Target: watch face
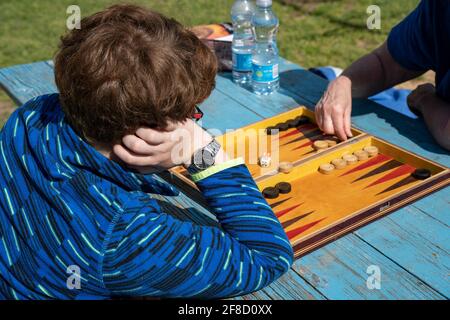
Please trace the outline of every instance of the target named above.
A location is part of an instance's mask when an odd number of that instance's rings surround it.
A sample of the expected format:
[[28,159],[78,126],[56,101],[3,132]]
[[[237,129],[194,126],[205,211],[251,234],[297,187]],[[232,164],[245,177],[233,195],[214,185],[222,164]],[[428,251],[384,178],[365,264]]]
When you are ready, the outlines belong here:
[[213,165],[215,161],[215,158],[211,151],[205,150],[203,152],[203,162],[206,167],[209,167]]
[[208,168],[214,164],[215,160],[214,156],[210,151],[206,150],[201,150],[197,152],[196,152],[194,156],[194,164],[198,169],[203,170],[207,169]]

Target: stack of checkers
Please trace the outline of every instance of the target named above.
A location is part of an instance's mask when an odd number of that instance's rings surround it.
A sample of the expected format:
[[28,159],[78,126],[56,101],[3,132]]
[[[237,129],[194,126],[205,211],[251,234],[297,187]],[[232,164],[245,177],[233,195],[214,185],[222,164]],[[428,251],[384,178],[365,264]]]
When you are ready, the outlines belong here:
[[319,166],[319,172],[326,174],[331,174],[335,169],[339,170],[344,168],[348,165],[356,164],[358,161],[362,161],[366,160],[370,157],[374,157],[374,156],[378,155],[378,148],[374,146],[368,146],[362,150],[358,150],[351,154],[346,154],[341,157],[343,158],[338,158],[333,160],[329,163],[323,164]]
[[286,194],[290,193],[292,188],[290,183],[286,182],[280,182],[275,185],[275,187],[266,187],[262,192],[265,198],[271,199],[275,199],[276,198],[281,194]]
[[373,146],[368,146],[363,149],[363,150],[367,152],[369,156],[369,157],[373,157],[378,155],[378,151],[379,152],[377,147]]
[[304,116],[299,116],[294,119],[288,120],[287,121],[282,123],[278,123],[277,125],[268,127],[266,129],[266,133],[269,135],[273,135],[283,131],[285,131],[292,128],[296,128],[300,126],[305,124],[310,123],[310,119],[308,117]]
[[289,173],[293,170],[293,164],[290,162],[280,162],[278,171],[282,173],[288,174]]
[[318,140],[314,141],[313,146],[313,148],[317,151],[321,151],[334,146],[337,144],[338,140],[337,138],[333,137],[328,139],[322,140]]

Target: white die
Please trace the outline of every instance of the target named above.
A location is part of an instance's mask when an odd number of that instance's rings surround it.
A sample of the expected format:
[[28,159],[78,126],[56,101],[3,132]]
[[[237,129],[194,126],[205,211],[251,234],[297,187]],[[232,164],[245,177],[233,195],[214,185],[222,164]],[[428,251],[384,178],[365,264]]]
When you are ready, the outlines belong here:
[[264,168],[266,168],[270,166],[271,164],[271,159],[270,155],[266,154],[263,154],[259,159],[259,165]]

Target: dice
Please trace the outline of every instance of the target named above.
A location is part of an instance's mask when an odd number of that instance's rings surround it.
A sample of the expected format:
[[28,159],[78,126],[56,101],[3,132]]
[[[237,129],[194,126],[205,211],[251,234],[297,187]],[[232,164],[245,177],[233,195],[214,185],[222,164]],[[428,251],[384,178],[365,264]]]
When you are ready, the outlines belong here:
[[259,165],[264,168],[270,167],[271,163],[271,159],[270,154],[263,154],[259,159]]

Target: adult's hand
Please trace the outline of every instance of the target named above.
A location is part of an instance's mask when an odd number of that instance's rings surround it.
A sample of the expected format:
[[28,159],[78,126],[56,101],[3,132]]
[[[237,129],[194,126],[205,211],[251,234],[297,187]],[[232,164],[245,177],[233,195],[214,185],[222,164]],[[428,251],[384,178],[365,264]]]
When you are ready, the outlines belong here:
[[435,87],[434,85],[430,83],[426,83],[426,84],[419,85],[416,89],[411,92],[407,98],[407,103],[410,109],[415,113],[420,115],[423,113],[424,109],[427,104],[425,101],[430,95],[435,95],[436,91]]
[[412,111],[421,114],[428,128],[439,145],[445,149],[450,151],[450,103],[444,100],[437,95],[434,85],[428,83],[428,84],[419,85],[408,97],[407,101],[408,105]]
[[320,129],[326,134],[335,135],[342,140],[347,140],[348,137],[352,137],[351,126],[352,94],[352,86],[351,81],[348,77],[340,76],[331,82],[322,97],[317,104],[315,108],[315,114],[317,123]]
[[112,147],[114,154],[127,165],[138,170],[143,173],[163,169],[167,169],[179,165],[189,166],[191,162],[192,156],[195,151],[205,146],[212,141],[212,136],[191,120],[180,123],[171,123],[164,130],[160,130],[148,128],[139,128],[134,135],[126,135],[122,140],[122,144],[118,144]]

